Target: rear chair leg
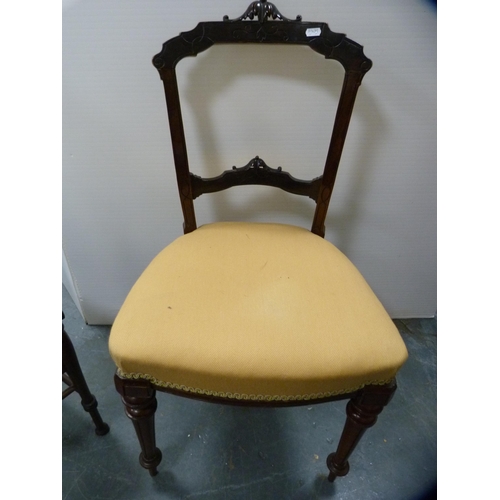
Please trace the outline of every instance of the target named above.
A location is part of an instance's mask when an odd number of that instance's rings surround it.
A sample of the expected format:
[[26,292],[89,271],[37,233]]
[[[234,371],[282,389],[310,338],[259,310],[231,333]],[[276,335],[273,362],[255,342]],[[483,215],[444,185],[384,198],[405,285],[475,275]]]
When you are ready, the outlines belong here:
[[142,450],[139,459],[141,466],[147,469],[152,477],[158,473],[157,467],[160,463],[162,458],[162,452],[156,447],[154,415],[157,408],[156,391],[152,385],[147,381],[143,380],[132,380],[123,378],[116,374],[115,377],[115,383],[117,390],[121,395],[125,408],[125,413],[132,421]]
[[[110,429],[108,424],[103,421],[97,408],[98,404],[96,398],[90,391],[84,376],[75,350],[72,341],[62,325],[62,354],[63,376],[65,383],[70,386],[65,395],[67,395],[74,390],[80,395],[82,405],[85,411],[89,413],[94,423],[96,434],[100,436],[107,434]],[[63,393],[63,400],[65,396]]]
[[329,482],[333,482],[337,476],[345,476],[349,471],[349,466],[348,459],[366,430],[375,424],[378,416],[390,401],[396,389],[396,383],[395,380],[390,383],[385,385],[374,385],[368,386],[357,392],[355,396],[348,402],[346,410],[347,416],[343,432],[340,439],[336,453],[331,453],[327,458],[327,465],[330,472],[328,478]]

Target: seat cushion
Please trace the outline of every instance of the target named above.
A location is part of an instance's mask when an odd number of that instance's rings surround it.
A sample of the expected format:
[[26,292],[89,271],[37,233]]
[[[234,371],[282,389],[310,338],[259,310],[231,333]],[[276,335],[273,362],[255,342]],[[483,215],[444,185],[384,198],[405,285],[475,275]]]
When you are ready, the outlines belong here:
[[179,238],[160,252],[143,273],[128,295],[112,327],[109,346],[111,354],[122,377],[146,378],[163,387],[199,394],[238,399],[263,400],[311,400],[354,391],[368,384],[383,384],[391,380],[407,358],[407,350],[396,327],[358,270],[334,245],[305,229],[284,224],[228,223],[207,224]]

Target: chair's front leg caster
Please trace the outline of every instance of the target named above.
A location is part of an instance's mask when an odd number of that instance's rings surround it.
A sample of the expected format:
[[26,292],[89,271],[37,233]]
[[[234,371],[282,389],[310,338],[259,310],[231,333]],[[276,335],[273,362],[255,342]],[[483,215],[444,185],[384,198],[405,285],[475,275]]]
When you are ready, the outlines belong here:
[[144,454],[145,453],[141,452],[139,459],[141,466],[148,470],[151,477],[157,476],[158,472],[157,467],[162,459],[162,454],[160,449],[156,448],[155,447],[153,455],[150,459],[145,458]]
[[329,474],[328,479],[329,482],[333,482],[337,477],[341,477],[347,475],[350,467],[348,461],[346,460],[342,463],[337,463],[339,462],[336,458],[336,453],[330,453],[327,458],[327,466],[329,470]]

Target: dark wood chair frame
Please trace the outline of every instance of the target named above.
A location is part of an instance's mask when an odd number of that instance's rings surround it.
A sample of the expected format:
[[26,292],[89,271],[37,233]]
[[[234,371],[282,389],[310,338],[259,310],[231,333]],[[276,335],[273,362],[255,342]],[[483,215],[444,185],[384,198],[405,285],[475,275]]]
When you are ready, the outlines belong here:
[[[80,365],[75,349],[71,340],[65,329],[63,323],[62,328],[62,380],[68,386],[62,393],[62,400],[74,392],[78,393],[81,399],[81,403],[85,411],[89,413],[95,426],[95,433],[100,436],[107,434],[110,429],[108,424],[104,422],[97,408],[98,404],[96,398],[90,391]],[[64,321],[64,312],[61,317]]]
[[[300,15],[294,21],[284,17],[272,3],[262,0],[251,4],[241,17],[230,21],[226,15],[222,22],[200,22],[195,28],[165,42],[161,52],[153,57],[153,64],[158,70],[164,86],[177,180],[184,219],[184,232],[189,233],[197,229],[193,200],[202,194],[216,192],[234,186],[251,184],[273,186],[291,193],[310,197],[317,203],[311,231],[324,238],[325,220],[358,88],[365,74],[373,64],[364,54],[362,46],[341,34],[332,32],[325,22],[303,22]],[[243,167],[226,170],[216,178],[202,178],[190,172],[175,68],[178,62],[186,56],[195,56],[215,44],[248,43],[306,45],[326,58],[339,61],[345,70],[345,74],[324,169],[323,175],[310,181],[298,180],[280,168],[271,168],[257,156]],[[378,416],[391,399],[396,389],[396,381],[381,385],[368,385],[355,392],[322,399],[297,401],[246,401],[190,394],[156,385],[146,379],[127,379],[116,373],[115,384],[124,404],[126,414],[133,422],[141,447],[139,462],[153,477],[162,458],[161,451],[156,447],[154,417],[157,406],[156,391],[223,404],[278,407],[306,405],[348,399],[346,422],[336,451],[327,457],[328,479],[332,483],[336,477],[346,475],[349,470],[348,459],[365,431],[376,423]]]

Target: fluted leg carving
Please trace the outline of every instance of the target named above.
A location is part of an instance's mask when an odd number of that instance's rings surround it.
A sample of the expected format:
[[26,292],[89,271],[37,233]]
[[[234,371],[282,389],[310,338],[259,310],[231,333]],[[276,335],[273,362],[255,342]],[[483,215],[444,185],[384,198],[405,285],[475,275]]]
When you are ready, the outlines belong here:
[[139,459],[141,466],[148,470],[151,476],[155,476],[158,472],[156,467],[160,464],[162,457],[162,452],[156,447],[154,415],[157,408],[156,391],[152,385],[147,381],[139,380],[128,380],[115,375],[115,384],[118,391],[121,395],[125,408],[126,415],[132,420],[141,448]]
[[345,425],[336,452],[331,454],[327,458],[327,465],[330,472],[328,479],[331,483],[339,476],[345,476],[349,471],[349,466],[348,459],[366,430],[375,424],[378,416],[391,399],[396,389],[396,384],[394,380],[392,383],[381,386],[367,386],[356,394],[348,403],[346,410],[347,416]]
[[62,360],[63,380],[71,387],[63,393],[63,398],[75,391],[81,396],[81,403],[85,411],[89,413],[95,425],[95,431],[97,435],[106,435],[109,431],[109,426],[102,419],[97,407],[98,406],[96,398],[90,391],[85,379],[78,360],[74,347],[70,338],[65,330],[63,324],[62,329]]

